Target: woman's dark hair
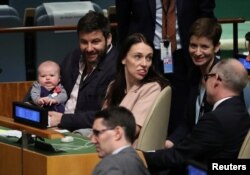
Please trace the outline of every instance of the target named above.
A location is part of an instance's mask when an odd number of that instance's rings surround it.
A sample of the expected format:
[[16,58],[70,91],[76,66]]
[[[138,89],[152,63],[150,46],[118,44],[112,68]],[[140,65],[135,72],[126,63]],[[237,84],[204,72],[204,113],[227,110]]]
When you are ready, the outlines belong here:
[[[133,45],[140,43],[144,43],[149,46],[153,49],[153,44],[149,41],[140,33],[134,33],[126,38],[121,47],[119,52],[117,65],[116,76],[114,81],[111,85],[109,89],[109,91],[106,97],[107,102],[108,106],[112,106],[119,105],[122,100],[126,94],[125,92],[126,88],[126,84],[125,75],[124,64],[123,66],[122,61],[126,56],[129,51]],[[170,83],[160,74],[155,70],[155,61],[153,58],[152,62],[152,66],[149,68],[148,73],[145,78],[141,81],[142,83],[141,85],[151,82],[158,82],[162,89]]]
[[190,37],[195,36],[200,37],[204,37],[208,38],[213,41],[213,45],[215,45],[215,46],[219,43],[221,36],[222,32],[222,28],[217,19],[213,18],[199,18],[193,23],[190,29],[189,35]]

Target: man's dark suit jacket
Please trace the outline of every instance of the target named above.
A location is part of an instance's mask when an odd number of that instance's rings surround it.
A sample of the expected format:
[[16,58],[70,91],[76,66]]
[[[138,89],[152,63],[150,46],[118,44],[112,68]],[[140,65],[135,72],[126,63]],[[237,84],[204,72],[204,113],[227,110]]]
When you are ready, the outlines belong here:
[[210,159],[229,158],[237,158],[240,148],[247,133],[250,127],[250,117],[246,109],[244,102],[240,96],[236,96],[228,99],[222,102],[214,111],[204,114],[198,123],[193,129],[190,135],[187,136],[182,142],[178,144],[174,147],[170,149],[161,150],[151,153],[144,153],[145,158],[151,171],[167,169],[182,166],[185,161],[190,159],[195,160],[201,162],[205,162]]
[[104,157],[101,161],[96,167],[92,174],[93,175],[149,175],[149,173],[142,161],[132,146],[124,149],[117,154],[111,155]]
[[[81,79],[77,101],[75,112],[74,114],[63,114],[61,122],[58,127],[67,129],[71,131],[82,128],[92,128],[93,119],[95,112],[101,109],[102,105],[106,92],[107,87],[114,78],[116,67],[117,54],[117,50],[113,47],[106,55],[106,56],[100,59],[100,61],[94,71],[83,81]],[[81,53],[79,49],[77,49],[67,56],[63,61],[61,65],[61,80],[62,84],[66,90],[69,98],[79,73],[79,60],[81,56]]]
[[[189,76],[189,93],[186,104],[184,116],[183,115],[184,120],[183,120],[178,128],[170,135],[168,139],[172,141],[175,144],[180,142],[186,135],[190,133],[192,129],[195,125],[196,115],[196,102],[198,95],[199,97],[200,89],[200,82],[203,77],[199,67],[195,66],[192,70]],[[213,107],[213,105],[209,104],[206,99],[206,93],[205,93],[202,100],[203,113],[206,113],[211,111]],[[215,57],[213,62],[211,66],[208,71],[209,72],[210,72],[215,64],[219,62],[219,59]]]

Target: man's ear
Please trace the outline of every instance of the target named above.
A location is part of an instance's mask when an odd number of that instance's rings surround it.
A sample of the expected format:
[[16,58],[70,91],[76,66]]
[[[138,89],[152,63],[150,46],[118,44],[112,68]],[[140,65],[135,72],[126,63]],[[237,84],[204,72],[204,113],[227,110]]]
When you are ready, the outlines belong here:
[[215,47],[215,53],[217,53],[220,49],[220,47],[221,43],[219,42]]
[[119,140],[123,138],[124,134],[124,131],[122,127],[118,126],[114,128],[115,132],[115,140]]
[[125,59],[122,59],[121,63],[124,65],[125,65],[126,61]]
[[221,85],[222,82],[218,75],[216,75],[215,79],[216,77],[216,81],[213,81],[214,85],[213,83],[214,88],[218,87],[220,83]]
[[107,46],[109,46],[112,42],[112,35],[111,32],[107,38]]

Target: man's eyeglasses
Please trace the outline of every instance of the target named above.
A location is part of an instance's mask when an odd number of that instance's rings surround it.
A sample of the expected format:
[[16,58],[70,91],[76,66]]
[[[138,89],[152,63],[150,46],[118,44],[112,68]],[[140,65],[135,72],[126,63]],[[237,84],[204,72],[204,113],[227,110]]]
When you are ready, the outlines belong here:
[[210,74],[205,74],[204,77],[205,83],[207,81],[209,77],[212,77],[217,75],[214,73],[208,73]]
[[[216,73],[207,73],[209,74],[205,74],[204,77],[205,83],[207,81],[209,77],[213,77],[217,75]],[[217,79],[220,81],[222,80],[218,75]]]
[[99,137],[99,135],[104,133],[105,132],[109,130],[113,130],[115,128],[108,128],[106,129],[99,130],[93,129],[92,132],[93,132],[93,136]]

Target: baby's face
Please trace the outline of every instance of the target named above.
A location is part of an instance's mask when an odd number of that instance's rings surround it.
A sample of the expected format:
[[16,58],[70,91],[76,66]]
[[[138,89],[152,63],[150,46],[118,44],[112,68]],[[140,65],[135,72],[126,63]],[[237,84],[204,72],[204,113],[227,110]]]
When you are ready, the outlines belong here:
[[45,65],[47,66],[43,66],[39,68],[38,82],[39,82],[41,86],[45,87],[47,90],[51,90],[57,86],[60,81],[59,69],[55,66],[51,65]]

